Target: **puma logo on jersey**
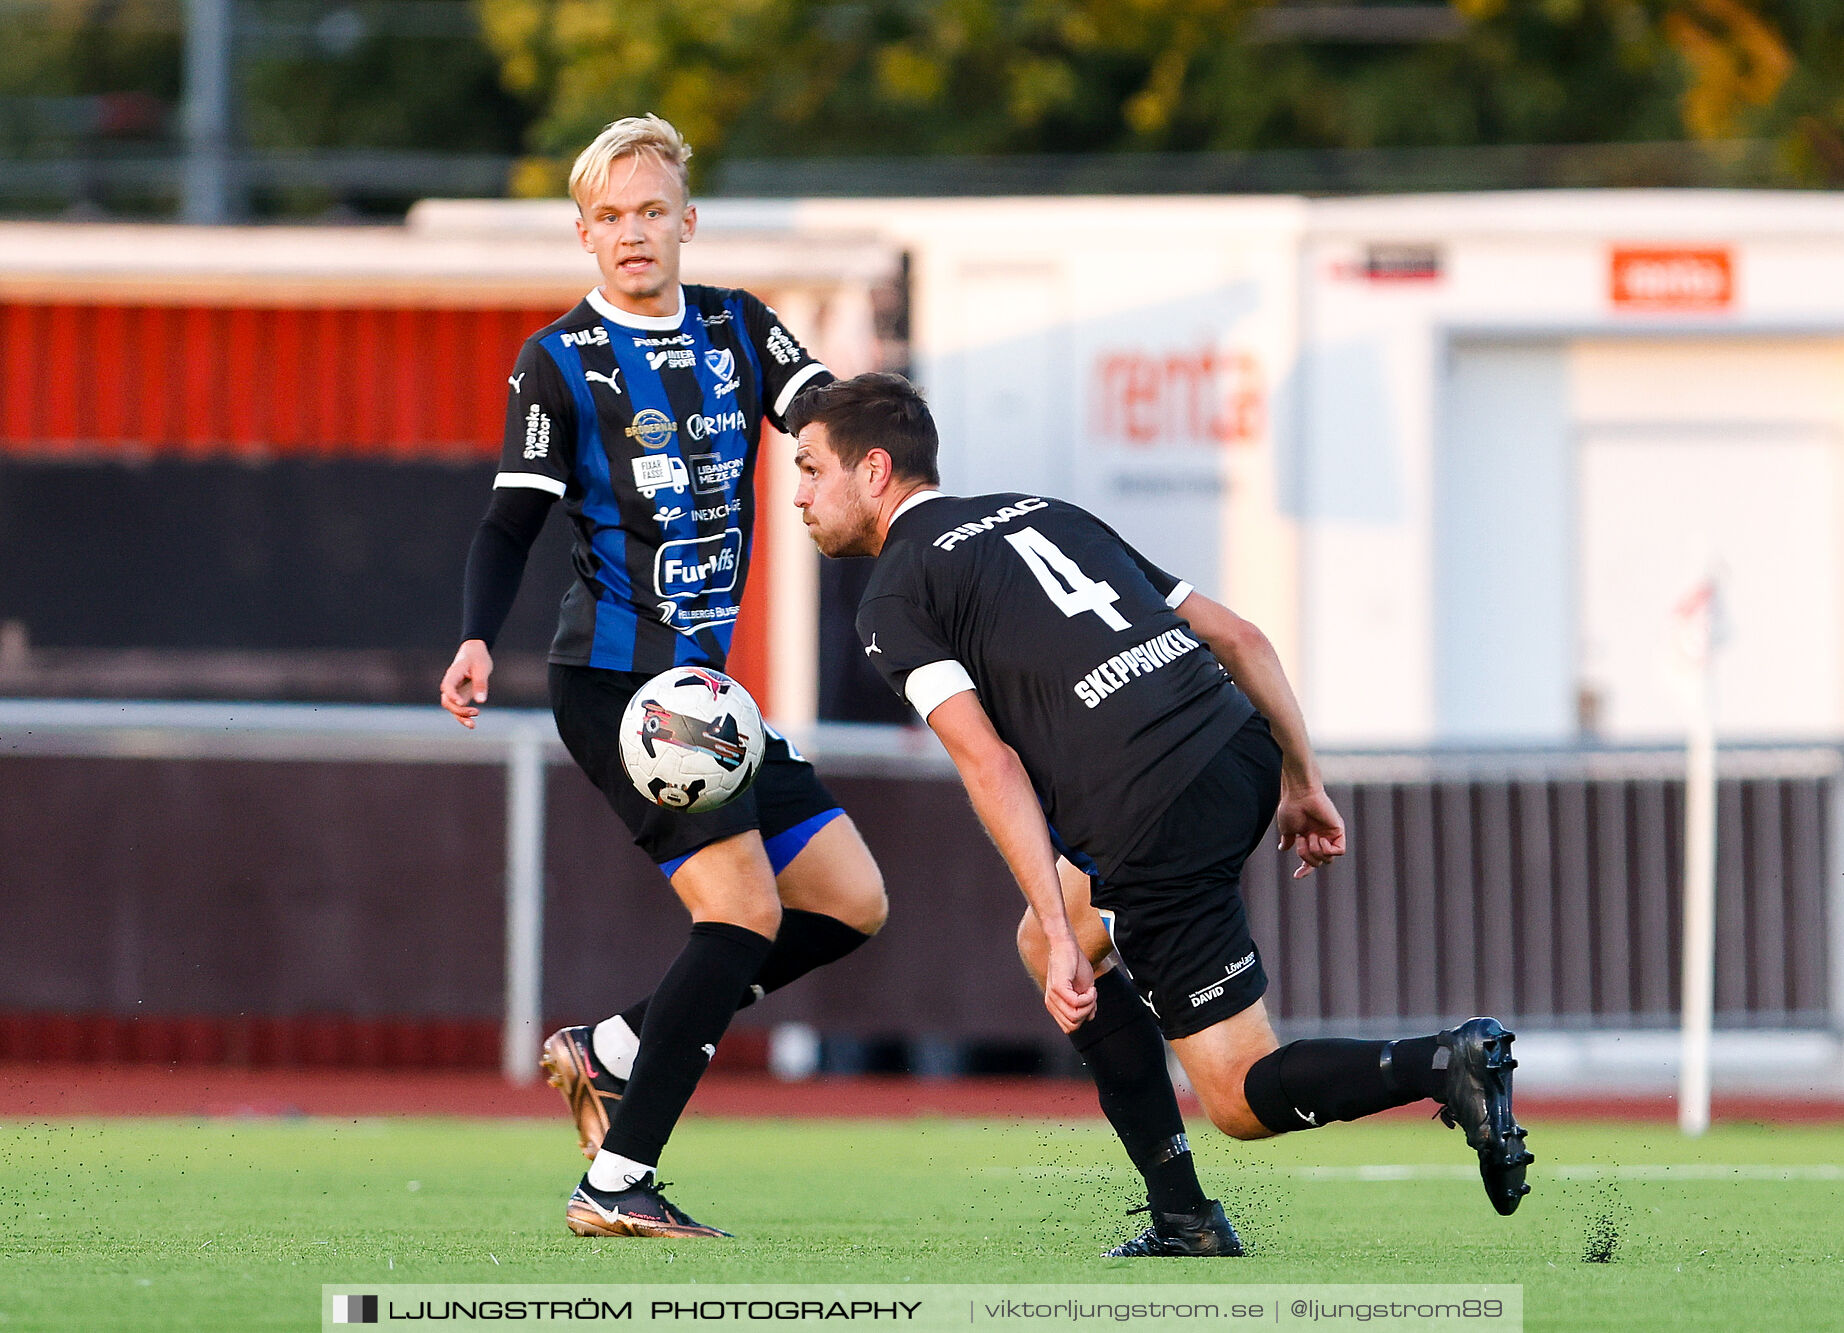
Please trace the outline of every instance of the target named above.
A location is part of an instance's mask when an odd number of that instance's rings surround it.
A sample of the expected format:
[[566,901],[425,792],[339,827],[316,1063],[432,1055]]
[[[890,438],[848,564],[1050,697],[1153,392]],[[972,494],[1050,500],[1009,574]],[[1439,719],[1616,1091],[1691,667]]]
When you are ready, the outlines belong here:
[[521,382],[527,372],[522,372],[516,375],[508,377],[508,382],[513,392],[516,393],[520,391]]
[[603,382],[609,387],[611,391],[618,394],[622,392],[618,379],[619,369],[617,368],[606,374],[592,371],[585,371],[585,380]]

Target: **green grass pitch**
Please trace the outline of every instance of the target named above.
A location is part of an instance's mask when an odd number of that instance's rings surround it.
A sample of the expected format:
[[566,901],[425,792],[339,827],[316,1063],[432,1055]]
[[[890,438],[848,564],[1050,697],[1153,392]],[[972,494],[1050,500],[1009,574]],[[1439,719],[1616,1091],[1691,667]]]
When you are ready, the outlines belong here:
[[1839,1328],[1844,1297],[1844,1128],[1725,1126],[1692,1143],[1666,1125],[1532,1124],[1534,1192],[1509,1220],[1490,1211],[1456,1131],[1404,1122],[1341,1127],[1250,1146],[1199,1134],[1199,1168],[1257,1252],[1241,1261],[1101,1260],[1097,1251],[1137,1230],[1135,1180],[1104,1125],[952,1121],[687,1121],[668,1152],[672,1197],[695,1216],[739,1233],[731,1242],[582,1241],[563,1231],[562,1203],[583,1167],[563,1117],[554,1124],[447,1120],[118,1121],[0,1125],[0,1330],[315,1328],[321,1282],[1167,1282],[1521,1282],[1529,1329]]

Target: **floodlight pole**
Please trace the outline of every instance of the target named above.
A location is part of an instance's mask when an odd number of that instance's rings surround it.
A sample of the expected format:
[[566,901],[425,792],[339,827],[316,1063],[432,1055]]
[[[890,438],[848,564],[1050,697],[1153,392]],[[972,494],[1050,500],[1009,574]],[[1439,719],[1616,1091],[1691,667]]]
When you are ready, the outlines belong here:
[[234,190],[230,155],[232,107],[233,0],[186,0],[183,121],[185,145],[180,216],[184,222],[221,225],[232,220]]

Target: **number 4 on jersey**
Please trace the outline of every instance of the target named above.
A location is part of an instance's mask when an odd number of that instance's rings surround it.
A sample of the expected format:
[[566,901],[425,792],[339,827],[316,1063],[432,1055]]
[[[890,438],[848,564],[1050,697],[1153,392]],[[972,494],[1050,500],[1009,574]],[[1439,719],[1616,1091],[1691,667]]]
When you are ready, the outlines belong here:
[[1108,582],[1090,580],[1071,559],[1035,528],[1027,527],[1005,535],[1005,539],[1022,557],[1054,605],[1067,617],[1093,611],[1114,631],[1130,629],[1130,623],[1113,607],[1120,597]]

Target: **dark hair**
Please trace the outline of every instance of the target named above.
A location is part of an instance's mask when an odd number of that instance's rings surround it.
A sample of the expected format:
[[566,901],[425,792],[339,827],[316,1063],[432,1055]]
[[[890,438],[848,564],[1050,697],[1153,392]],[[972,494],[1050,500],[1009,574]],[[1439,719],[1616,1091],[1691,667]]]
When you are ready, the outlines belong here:
[[874,447],[888,452],[897,476],[938,485],[938,435],[931,413],[921,393],[903,376],[875,371],[800,392],[785,415],[789,434],[797,434],[810,423],[824,424],[831,449],[848,469],[857,466]]

